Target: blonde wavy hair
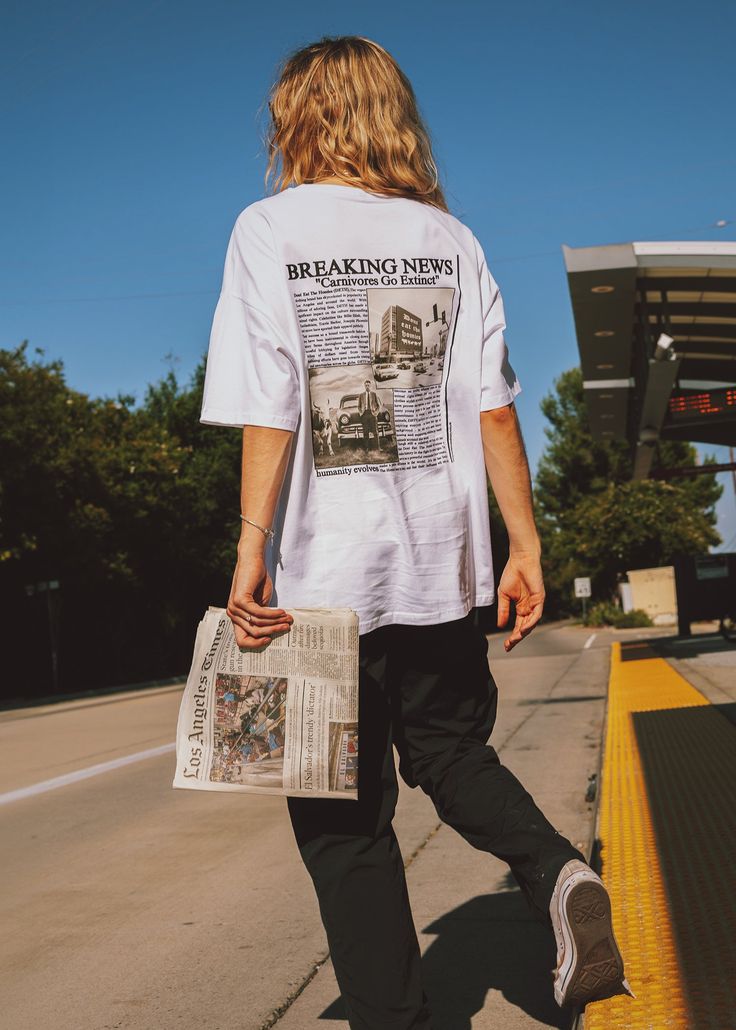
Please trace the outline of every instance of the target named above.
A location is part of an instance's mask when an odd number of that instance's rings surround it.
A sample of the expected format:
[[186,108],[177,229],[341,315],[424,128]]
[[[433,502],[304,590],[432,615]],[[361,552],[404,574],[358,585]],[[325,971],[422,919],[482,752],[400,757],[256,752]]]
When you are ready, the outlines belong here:
[[358,36],[326,37],[293,53],[285,62],[267,100],[270,118],[266,142],[268,153],[266,185],[274,194],[294,185],[333,178],[375,193],[408,197],[447,211],[447,206],[432,153],[429,134],[420,115],[412,86],[392,56],[374,41]]

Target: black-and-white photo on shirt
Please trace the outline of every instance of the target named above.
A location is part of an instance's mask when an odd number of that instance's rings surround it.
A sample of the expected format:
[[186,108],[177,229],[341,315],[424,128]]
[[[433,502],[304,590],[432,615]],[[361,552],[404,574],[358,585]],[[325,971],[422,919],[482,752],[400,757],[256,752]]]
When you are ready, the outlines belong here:
[[315,464],[318,469],[366,463],[396,462],[398,457],[394,419],[392,390],[379,388],[371,364],[346,365],[310,367],[308,371],[311,404],[312,436]]

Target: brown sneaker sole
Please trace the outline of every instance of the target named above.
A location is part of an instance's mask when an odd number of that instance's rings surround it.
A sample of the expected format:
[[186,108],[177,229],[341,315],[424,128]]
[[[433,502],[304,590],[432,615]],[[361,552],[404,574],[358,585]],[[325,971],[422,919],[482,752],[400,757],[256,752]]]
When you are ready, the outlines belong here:
[[623,993],[629,993],[624,977],[624,964],[613,933],[610,899],[603,886],[589,880],[580,882],[571,888],[563,902],[567,916],[568,928],[573,947],[572,959],[560,988],[566,1003],[581,1006],[590,1001],[602,999]]

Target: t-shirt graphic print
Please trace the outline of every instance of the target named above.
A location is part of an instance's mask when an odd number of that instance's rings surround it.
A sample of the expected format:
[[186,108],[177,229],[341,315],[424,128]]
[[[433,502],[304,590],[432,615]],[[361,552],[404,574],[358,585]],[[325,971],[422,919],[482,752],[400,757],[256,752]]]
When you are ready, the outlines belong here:
[[[450,461],[449,417],[443,396],[445,372],[450,366],[455,287],[447,284],[456,276],[456,261],[449,258],[394,257],[381,259],[368,258],[290,263],[288,273],[307,363],[311,412],[312,442],[317,476],[344,474],[343,470],[362,464],[381,471],[428,467]],[[399,285],[419,281],[424,285]]]
[[360,634],[390,623],[425,625],[460,619],[474,606],[492,603],[495,597],[486,473],[480,431],[480,411],[510,404],[522,388],[507,356],[503,300],[474,233],[451,215],[411,199],[376,195],[354,187],[321,183],[300,185],[250,205],[237,218],[227,249],[221,290],[210,335],[201,418],[206,425],[263,426],[294,432],[291,456],[274,521],[275,541],[265,554],[274,589],[270,604],[284,607],[345,606],[358,611]]

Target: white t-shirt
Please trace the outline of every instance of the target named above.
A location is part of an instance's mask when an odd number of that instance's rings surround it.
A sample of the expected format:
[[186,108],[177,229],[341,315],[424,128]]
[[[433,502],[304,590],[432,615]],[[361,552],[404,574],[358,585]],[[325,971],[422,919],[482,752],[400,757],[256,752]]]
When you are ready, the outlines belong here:
[[358,188],[334,184],[304,184],[252,204],[237,217],[226,254],[223,283],[211,330],[201,422],[227,426],[259,425],[297,431],[274,523],[276,540],[265,552],[275,591],[269,604],[282,607],[345,606],[357,610],[361,634],[388,623],[433,624],[460,619],[473,607],[492,603],[495,599],[486,476],[478,413],[511,403],[521,388],[508,358],[502,297],[474,234],[454,216],[414,200],[375,195]]

